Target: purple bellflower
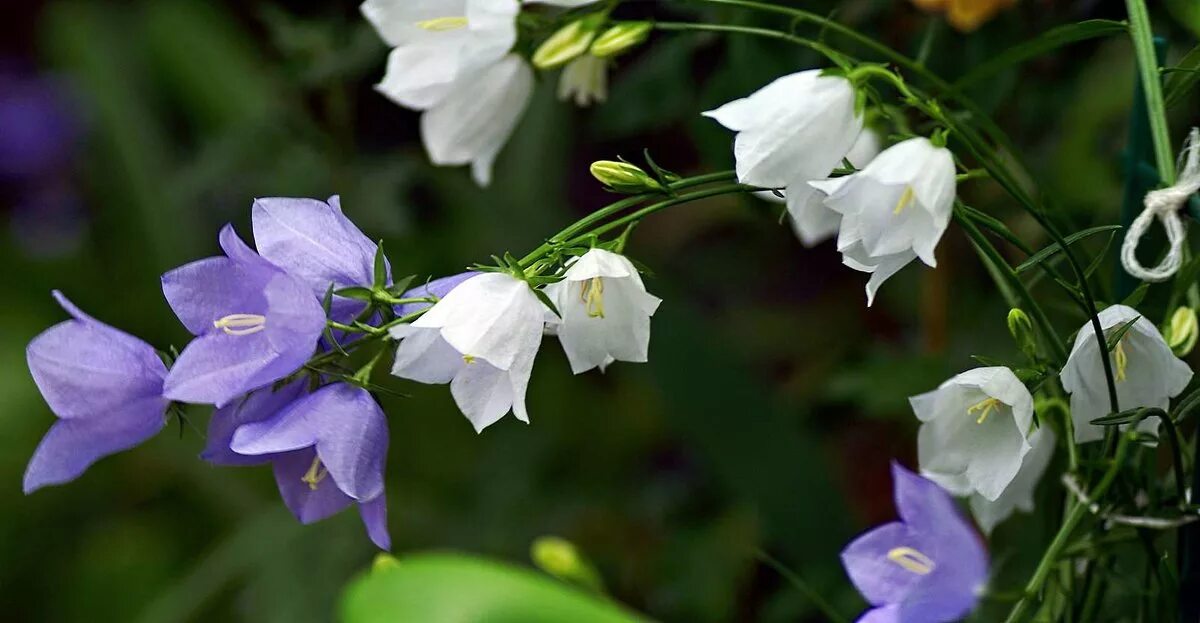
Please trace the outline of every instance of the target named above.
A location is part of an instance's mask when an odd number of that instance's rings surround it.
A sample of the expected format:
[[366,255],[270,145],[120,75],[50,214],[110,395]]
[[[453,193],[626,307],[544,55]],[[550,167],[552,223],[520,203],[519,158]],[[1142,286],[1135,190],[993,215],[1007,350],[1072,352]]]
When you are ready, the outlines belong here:
[[56,290],[53,295],[73,319],[58,324],[40,334],[27,346],[27,361],[34,380],[50,408],[59,419],[44,437],[30,461],[24,476],[24,492],[28,494],[44,486],[64,483],[75,479],[100,458],[134,447],[158,433],[165,424],[164,414],[169,404],[162,391],[167,369],[153,347],[137,338],[102,323],[82,312]]
[[895,501],[901,520],[880,526],[855,539],[841,553],[842,562],[853,583],[873,607],[858,619],[858,623],[947,623],[960,620],[974,609],[987,578],[988,557],[976,532],[958,511],[950,495],[933,482],[919,476],[894,462],[892,466]]
[[[379,246],[368,238],[342,213],[339,196],[333,196],[326,202],[312,199],[290,198],[264,198],[255,200],[252,210],[252,223],[256,247],[261,256],[298,278],[311,288],[316,297],[323,298],[331,285],[336,289],[353,286],[371,286],[374,279],[374,260]],[[334,297],[330,315],[337,321],[348,322],[364,308],[363,301]],[[390,266],[387,278],[390,284]]]
[[210,440],[203,456],[213,462],[225,464],[271,463],[282,499],[299,521],[307,525],[335,514],[356,502],[369,537],[381,549],[390,549],[384,490],[384,471],[388,442],[387,422],[382,410],[367,390],[344,383],[327,385],[309,394],[304,393],[304,383],[294,383],[273,393],[268,389],[260,390],[241,403],[218,410],[210,426]]
[[239,238],[229,224],[220,233],[220,243],[227,256],[207,258],[185,265],[162,275],[162,285],[167,301],[186,328],[197,336],[182,352],[165,379],[164,394],[172,400],[224,406],[243,394],[281,379],[301,367],[312,354],[325,326],[325,315],[319,300],[304,283],[258,255]]

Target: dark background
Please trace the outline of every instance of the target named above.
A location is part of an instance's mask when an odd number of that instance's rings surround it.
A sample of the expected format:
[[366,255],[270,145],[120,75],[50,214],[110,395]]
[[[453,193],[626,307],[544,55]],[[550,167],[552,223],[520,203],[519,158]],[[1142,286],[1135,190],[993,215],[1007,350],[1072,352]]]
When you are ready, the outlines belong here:
[[[0,135],[0,263],[0,605],[10,621],[326,621],[342,588],[375,555],[352,511],[308,528],[296,524],[279,501],[269,470],[214,468],[196,459],[208,415],[202,409],[137,450],[101,461],[75,483],[22,496],[23,467],[53,418],[27,374],[22,349],[35,334],[65,317],[48,295],[58,287],[85,310],[162,348],[188,339],[159,294],[158,276],[172,267],[217,252],[216,231],[231,220],[247,238],[249,207],[255,196],[341,197],[346,212],[370,237],[383,238],[397,274],[441,275],[508,250],[520,256],[563,225],[613,200],[586,172],[591,161],[651,152],[664,167],[689,175],[731,167],[730,134],[698,114],[818,60],[779,42],[680,33],[655,35],[643,49],[620,59],[608,105],[582,111],[554,100],[554,74],[542,76],[533,103],[498,162],[493,187],[478,190],[463,170],[430,167],[419,144],[415,114],[394,106],[370,88],[382,75],[386,50],[350,2],[71,1],[7,3],[0,10],[0,96],[5,102]],[[722,198],[674,209],[641,225],[627,251],[654,271],[646,284],[665,301],[655,319],[650,363],[572,377],[557,342],[546,340],[530,386],[530,427],[509,418],[476,436],[443,388],[389,381],[411,399],[384,398],[392,433],[387,479],[395,552],[451,548],[525,563],[530,540],[548,533],[570,538],[594,560],[618,599],[663,621],[819,621],[808,600],[753,554],[760,547],[798,572],[849,616],[863,605],[842,574],[835,554],[854,533],[892,516],[888,460],[914,464],[916,424],[905,399],[974,364],[969,355],[1014,356],[1004,325],[1006,308],[960,232],[953,226],[939,248],[939,269],[912,266],[887,283],[873,309],[864,307],[864,275],[842,267],[832,244],[805,250],[779,218],[780,207],[748,198]],[[1081,226],[1116,222],[1134,70],[1129,42],[1115,38],[1073,45],[989,81],[972,93],[1011,134],[1064,220]],[[932,32],[929,66],[951,79],[1007,47],[1061,23],[1093,17],[1123,18],[1123,3],[1027,0],[967,36],[899,0],[805,3],[912,55]],[[995,543],[998,585],[1017,586],[1044,536],[1041,521],[1020,517],[1000,527]],[[974,181],[959,190],[969,203],[1003,219],[1036,248],[1046,243],[993,185]],[[745,13],[637,2],[617,14],[786,27],[786,20],[752,22]],[[1191,46],[1200,18],[1181,0],[1157,15],[1176,59]],[[1069,333],[1082,321],[1069,307],[1049,303],[1051,314]],[[1174,111],[1175,141],[1187,125],[1190,101]],[[36,140],[14,141],[16,127]]]

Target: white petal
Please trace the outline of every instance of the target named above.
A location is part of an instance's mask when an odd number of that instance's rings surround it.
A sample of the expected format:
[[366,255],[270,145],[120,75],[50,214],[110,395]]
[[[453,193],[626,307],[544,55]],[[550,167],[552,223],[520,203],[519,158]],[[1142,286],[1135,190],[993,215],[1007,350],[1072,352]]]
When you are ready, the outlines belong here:
[[513,407],[513,394],[508,372],[494,367],[482,360],[477,360],[473,363],[465,365],[451,383],[451,392],[457,405],[478,433],[501,418]]
[[[392,375],[423,383],[436,384],[449,383],[465,364],[460,353],[444,340],[437,329],[402,326],[394,328],[391,333],[393,338],[403,337],[398,347],[392,371]],[[394,329],[405,329],[402,334]]]
[[413,323],[415,327],[439,328],[443,338],[461,354],[470,358],[479,358],[502,370],[508,370],[517,358],[537,351],[542,335],[545,307],[534,294],[527,283],[504,273],[485,273],[465,281],[454,289]]
[[456,81],[450,92],[435,106],[427,111],[421,118],[421,134],[431,160],[437,165],[456,165],[471,164],[473,177],[482,187],[490,183],[492,165],[497,155],[512,133],[525,109],[532,93],[533,77],[532,71],[518,55],[510,54],[494,64],[476,73],[466,75]]
[[970,502],[972,512],[984,533],[990,534],[994,527],[1017,511],[1030,512],[1034,509],[1034,493],[1052,458],[1056,442],[1055,434],[1049,428],[1043,427],[1033,433],[1030,438],[1032,449],[1025,457],[1016,477],[995,501],[989,501],[981,495],[972,495]]
[[838,231],[841,220],[841,215],[824,205],[825,194],[806,183],[804,184],[788,186],[787,199],[787,207],[795,233],[806,247],[812,247],[834,236]]

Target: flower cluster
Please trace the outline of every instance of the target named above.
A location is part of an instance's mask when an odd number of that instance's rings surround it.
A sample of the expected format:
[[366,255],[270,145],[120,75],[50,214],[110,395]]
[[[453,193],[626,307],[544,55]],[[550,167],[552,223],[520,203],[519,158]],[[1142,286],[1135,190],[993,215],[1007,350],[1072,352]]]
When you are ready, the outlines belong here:
[[510,413],[528,423],[525,395],[543,335],[556,333],[576,374],[619,361],[646,362],[651,318],[660,301],[648,293],[632,261],[600,246],[565,255],[560,273],[535,283],[518,268],[485,267],[422,284],[396,295],[410,280],[394,283],[383,251],[343,215],[337,196],[326,202],[307,199],[259,199],[251,209],[255,248],[248,247],[228,225],[219,234],[223,256],[203,259],[167,272],[161,279],[165,298],[194,339],[174,358],[131,336],[85,315],[56,291],[55,296],[73,319],[48,329],[28,346],[28,366],[58,420],[29,461],[24,491],[70,481],[102,457],[136,446],[159,432],[179,402],[214,406],[202,459],[218,465],[271,465],[284,503],[301,522],[310,524],[357,504],[370,539],[381,548],[389,549],[384,480],[388,440],[388,421],[372,393],[371,371],[386,350],[382,345],[368,363],[350,375],[328,361],[373,342],[399,341],[392,374],[421,383],[449,383],[456,403],[478,432]]

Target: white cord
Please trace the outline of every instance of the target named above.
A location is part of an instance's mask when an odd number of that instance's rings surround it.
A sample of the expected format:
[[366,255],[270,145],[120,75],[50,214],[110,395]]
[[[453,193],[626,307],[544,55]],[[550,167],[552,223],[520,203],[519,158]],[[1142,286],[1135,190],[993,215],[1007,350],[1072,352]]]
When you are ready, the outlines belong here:
[[[1150,282],[1166,281],[1178,271],[1182,261],[1185,226],[1178,212],[1181,206],[1200,189],[1200,129],[1193,128],[1180,156],[1183,167],[1176,184],[1170,187],[1148,192],[1144,200],[1144,209],[1131,224],[1122,244],[1121,260],[1126,272],[1140,280]],[[1157,267],[1147,268],[1141,265],[1135,255],[1141,238],[1147,231],[1156,216],[1162,224],[1167,236],[1169,247],[1167,255]]]

